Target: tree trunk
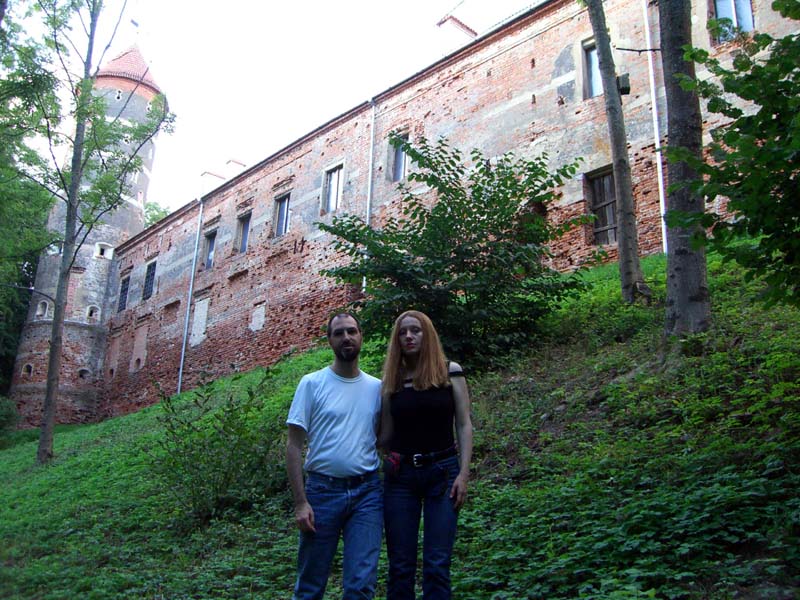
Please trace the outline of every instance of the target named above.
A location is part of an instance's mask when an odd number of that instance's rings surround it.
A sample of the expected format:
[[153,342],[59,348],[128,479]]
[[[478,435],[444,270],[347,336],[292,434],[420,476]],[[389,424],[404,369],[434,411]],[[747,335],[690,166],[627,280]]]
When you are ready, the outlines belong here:
[[632,183],[621,97],[616,80],[616,70],[603,8],[601,0],[586,0],[586,2],[595,40],[603,86],[605,106],[610,139],[616,198],[617,243],[622,297],[628,303],[632,303],[639,294],[649,299],[652,294],[644,281],[639,259],[638,232],[632,189]]
[[97,23],[102,5],[101,1],[97,0],[91,4],[87,46],[87,50],[83,62],[83,75],[76,98],[76,127],[71,159],[70,178],[67,196],[63,245],[54,310],[48,361],[48,369],[39,444],[37,452],[37,463],[42,464],[49,462],[53,456],[53,443],[62,354],[64,322],[65,318],[71,267],[79,247],[76,243],[78,213],[80,202],[80,190],[83,177],[83,156],[88,117],[88,107],[91,102],[92,83],[91,71]]
[[[675,77],[680,74],[695,79],[694,63],[684,60],[682,47],[691,44],[691,0],[658,0],[661,48],[668,116],[668,146],[685,148],[698,157],[702,157],[702,120],[698,96],[695,92],[683,90]],[[701,247],[692,247],[692,236],[700,231],[696,228],[668,227],[667,232],[667,264],[665,332],[668,336],[704,331],[710,326],[710,303],[707,282],[705,250]],[[698,173],[683,161],[669,163],[667,210],[685,213],[703,213],[703,199],[680,183],[687,183],[698,178]]]

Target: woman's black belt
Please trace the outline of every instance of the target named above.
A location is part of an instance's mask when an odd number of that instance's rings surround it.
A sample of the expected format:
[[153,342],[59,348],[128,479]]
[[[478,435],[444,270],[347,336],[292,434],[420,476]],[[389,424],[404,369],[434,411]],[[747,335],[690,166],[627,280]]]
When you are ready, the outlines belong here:
[[409,454],[403,455],[402,460],[411,464],[415,467],[418,468],[424,467],[439,461],[456,455],[458,453],[454,445],[448,449],[424,454]]

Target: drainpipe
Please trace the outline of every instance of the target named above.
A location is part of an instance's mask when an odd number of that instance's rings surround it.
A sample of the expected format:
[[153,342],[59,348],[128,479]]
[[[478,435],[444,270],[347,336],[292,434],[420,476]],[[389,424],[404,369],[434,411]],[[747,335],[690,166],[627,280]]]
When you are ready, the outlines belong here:
[[373,177],[375,134],[376,114],[376,105],[373,97],[369,102],[372,107],[371,142],[370,140],[370,152],[368,164],[368,180],[367,197],[365,221],[368,227],[370,223],[373,188]]
[[[369,149],[368,172],[368,181],[366,207],[365,222],[368,227],[370,224],[373,189],[373,180],[374,176],[373,172],[374,164],[375,136],[376,112],[377,111],[375,102],[373,97],[369,102],[372,108],[371,137]],[[362,293],[366,292],[366,278],[362,277]]]
[[188,332],[192,300],[194,282],[196,273],[199,245],[202,228],[202,223],[204,208],[204,200],[202,196],[198,196],[199,210],[196,237],[192,263],[190,281],[187,296],[187,305],[184,323],[184,328],[181,352],[177,389],[176,393],[180,393],[182,389],[182,382],[185,356],[188,337]]
[[653,57],[651,37],[647,7],[648,0],[642,0],[643,15],[645,38],[645,46],[647,49],[649,82],[651,99],[653,128],[656,153],[656,163],[661,221],[662,244],[663,252],[667,253],[667,230],[665,218],[666,210],[665,187],[662,163],[663,159],[661,149],[659,120],[657,102]]

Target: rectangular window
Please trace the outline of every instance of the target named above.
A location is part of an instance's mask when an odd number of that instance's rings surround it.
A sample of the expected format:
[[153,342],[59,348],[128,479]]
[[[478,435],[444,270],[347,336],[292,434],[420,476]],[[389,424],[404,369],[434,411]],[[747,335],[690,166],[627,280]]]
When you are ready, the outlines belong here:
[[246,252],[248,245],[250,224],[251,218],[251,213],[243,214],[238,218],[237,231],[237,248],[240,253]]
[[584,95],[586,99],[595,97],[603,94],[602,78],[600,73],[599,60],[596,45],[594,41],[584,42],[583,48],[584,56],[584,72],[585,76]]
[[617,239],[616,232],[616,208],[615,185],[612,171],[589,177],[588,181],[590,188],[592,214],[596,217],[594,223],[594,236],[595,244],[602,245],[615,243]]
[[323,214],[333,212],[338,209],[342,194],[343,176],[343,165],[339,165],[325,172],[325,178],[323,194],[324,199],[323,208]]
[[275,220],[275,237],[279,237],[287,233],[289,228],[289,222],[290,212],[289,205],[290,195],[287,194],[276,199]]
[[722,35],[720,37],[720,41],[731,40],[734,36],[734,29],[738,29],[742,31],[749,32],[754,29],[754,23],[751,0],[714,0],[715,10],[715,18],[719,20],[725,19],[730,22],[730,27],[724,27]]
[[[409,162],[409,158],[405,151],[400,146],[394,147],[392,175],[392,182],[398,182],[403,180],[407,177]],[[408,134],[401,136],[403,140],[408,141]]]
[[146,300],[151,297],[153,292],[156,268],[156,261],[154,261],[147,265],[145,278],[142,295],[142,300]]
[[205,234],[205,239],[203,257],[203,264],[206,269],[210,269],[213,265],[215,251],[216,231],[213,231]]
[[130,282],[130,277],[126,277],[121,280],[118,304],[117,311],[120,312],[126,309],[127,303],[129,286]]

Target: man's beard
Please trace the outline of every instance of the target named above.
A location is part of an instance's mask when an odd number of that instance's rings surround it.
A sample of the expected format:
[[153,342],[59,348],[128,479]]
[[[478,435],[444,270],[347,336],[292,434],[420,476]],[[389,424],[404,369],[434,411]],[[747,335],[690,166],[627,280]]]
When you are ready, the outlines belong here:
[[340,347],[334,350],[335,357],[341,361],[350,363],[356,360],[359,356],[360,348],[353,346],[347,347]]

